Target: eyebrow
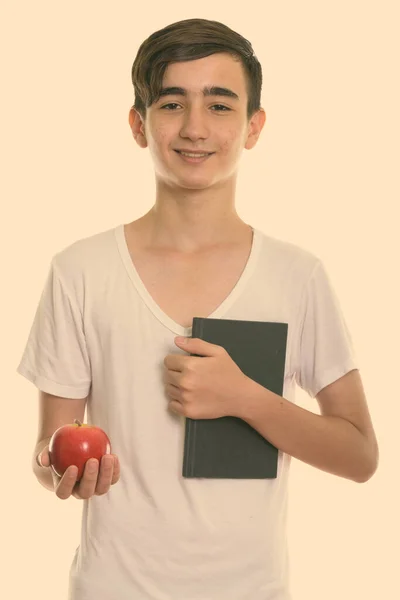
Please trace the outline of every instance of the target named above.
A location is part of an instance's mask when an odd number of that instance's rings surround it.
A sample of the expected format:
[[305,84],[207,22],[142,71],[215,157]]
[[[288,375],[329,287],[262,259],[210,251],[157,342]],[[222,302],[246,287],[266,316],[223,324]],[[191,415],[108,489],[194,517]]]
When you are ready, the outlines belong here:
[[[229,89],[224,87],[214,86],[205,86],[202,91],[205,97],[210,96],[217,96],[228,97],[236,100],[240,100],[238,94]],[[186,97],[188,95],[186,89],[181,87],[163,87],[160,92],[160,97],[171,95],[181,95]]]

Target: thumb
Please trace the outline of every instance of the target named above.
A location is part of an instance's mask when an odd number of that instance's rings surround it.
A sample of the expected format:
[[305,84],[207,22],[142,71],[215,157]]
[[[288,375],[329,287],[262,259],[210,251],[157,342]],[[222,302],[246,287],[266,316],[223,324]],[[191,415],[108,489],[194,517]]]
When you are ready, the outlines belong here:
[[216,356],[221,353],[222,350],[224,350],[221,346],[208,342],[200,338],[177,336],[174,340],[176,345],[190,353],[197,354],[203,356]]
[[49,450],[49,446],[47,444],[38,455],[37,458],[37,462],[43,467],[49,467],[50,465],[50,458],[48,448]]

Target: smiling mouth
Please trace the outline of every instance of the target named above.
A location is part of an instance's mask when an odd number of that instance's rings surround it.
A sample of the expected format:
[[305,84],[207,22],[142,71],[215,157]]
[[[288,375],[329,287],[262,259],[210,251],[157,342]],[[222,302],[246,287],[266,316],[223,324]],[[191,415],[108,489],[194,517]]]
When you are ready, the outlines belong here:
[[188,156],[177,150],[174,151],[182,158],[182,159],[185,163],[194,165],[198,164],[202,164],[202,163],[207,161],[214,153],[209,153],[201,155],[202,154],[195,156]]
[[174,151],[177,152],[177,153],[190,158],[203,158],[207,156],[214,154],[215,153],[183,153],[182,151],[176,150]]

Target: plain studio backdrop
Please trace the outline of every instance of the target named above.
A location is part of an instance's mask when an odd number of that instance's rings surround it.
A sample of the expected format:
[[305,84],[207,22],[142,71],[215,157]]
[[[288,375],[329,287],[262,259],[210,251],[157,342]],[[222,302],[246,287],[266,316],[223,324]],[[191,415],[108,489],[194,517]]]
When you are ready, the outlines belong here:
[[[362,485],[322,472],[293,458],[291,469],[288,532],[293,600],[371,600],[400,597],[398,580],[399,498],[398,492],[399,366],[398,224],[399,184],[399,13],[396,1],[270,1],[234,6],[232,2],[166,3],[104,2],[91,1],[66,3],[17,1],[3,4],[1,43],[2,102],[1,250],[2,272],[1,345],[3,378],[1,532],[3,553],[2,589],[7,599],[65,600],[70,564],[79,541],[82,503],[74,498],[62,501],[39,485],[31,471],[31,456],[37,433],[38,390],[15,371],[23,352],[52,256],[72,242],[134,219],[148,211],[155,199],[154,172],[150,154],[136,145],[128,124],[128,111],[134,100],[130,70],[140,43],[154,31],[176,21],[196,17],[220,20],[250,40],[263,69],[262,105],[268,117],[256,148],[243,151],[235,203],[240,217],[270,235],[303,246],[324,260],[351,332],[380,449],[380,466],[372,479]],[[317,413],[318,404],[298,387],[297,403]]]

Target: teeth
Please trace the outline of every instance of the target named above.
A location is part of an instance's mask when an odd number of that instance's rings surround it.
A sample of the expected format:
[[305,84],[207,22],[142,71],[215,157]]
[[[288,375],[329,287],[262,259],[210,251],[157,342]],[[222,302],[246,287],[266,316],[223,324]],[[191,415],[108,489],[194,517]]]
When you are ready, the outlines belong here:
[[197,154],[182,152],[178,152],[185,156],[197,158],[197,157],[201,157],[208,156],[208,153],[202,154]]

